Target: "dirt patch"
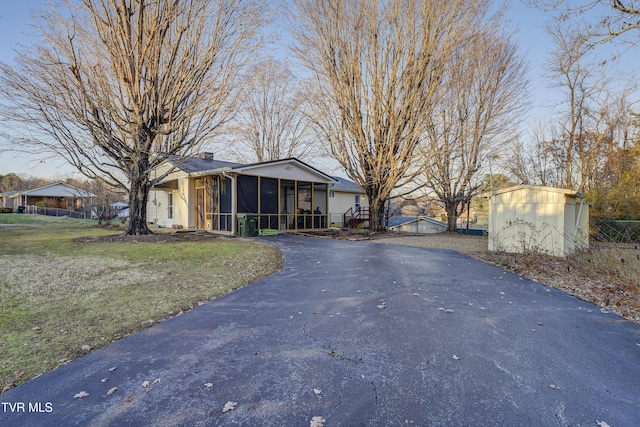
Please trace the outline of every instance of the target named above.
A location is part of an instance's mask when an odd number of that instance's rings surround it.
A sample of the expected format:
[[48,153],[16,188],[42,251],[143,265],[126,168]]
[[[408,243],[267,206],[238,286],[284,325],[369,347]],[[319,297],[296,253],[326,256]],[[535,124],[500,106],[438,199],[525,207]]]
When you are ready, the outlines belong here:
[[[554,257],[537,254],[513,254],[489,252],[487,248],[487,238],[450,233],[421,235],[392,232],[371,233],[359,230],[330,230],[299,233],[304,235],[345,240],[370,241],[375,243],[398,244],[410,246],[441,249],[451,249],[499,266],[550,287],[554,287],[598,306],[603,311],[613,312],[629,320],[640,323],[640,283],[633,283],[633,279],[612,275],[610,271],[599,267],[591,261],[592,253],[582,253],[563,258]],[[634,257],[640,258],[640,250]]]

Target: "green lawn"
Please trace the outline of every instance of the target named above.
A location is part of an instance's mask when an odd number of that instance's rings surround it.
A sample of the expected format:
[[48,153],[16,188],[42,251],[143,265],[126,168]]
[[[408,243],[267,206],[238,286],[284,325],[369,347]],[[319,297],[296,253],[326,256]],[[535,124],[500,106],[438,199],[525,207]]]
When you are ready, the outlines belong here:
[[22,222],[23,226],[0,226],[0,330],[3,342],[0,348],[0,389],[25,382],[34,377],[81,356],[92,349],[97,349],[123,337],[271,274],[281,268],[282,258],[279,252],[271,246],[241,240],[221,238],[202,241],[171,243],[77,243],[73,238],[117,234],[119,229],[101,228],[73,220],[25,215],[1,214],[0,223]]

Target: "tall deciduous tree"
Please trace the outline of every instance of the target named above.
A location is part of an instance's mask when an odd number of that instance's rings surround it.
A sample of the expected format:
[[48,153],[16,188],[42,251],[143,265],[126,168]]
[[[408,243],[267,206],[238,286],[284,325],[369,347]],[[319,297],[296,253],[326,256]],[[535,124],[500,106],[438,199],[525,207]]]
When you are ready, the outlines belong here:
[[640,42],[638,35],[640,28],[640,1],[634,0],[594,0],[574,2],[570,0],[529,0],[529,3],[545,11],[560,13],[559,17],[563,20],[580,20],[580,33],[587,38],[591,44],[599,44],[608,42],[613,40],[636,45]]
[[438,89],[446,73],[446,68],[457,47],[468,38],[468,29],[477,27],[492,6],[492,1],[440,0],[405,0],[391,1],[351,0],[295,0],[294,32],[297,40],[296,50],[301,62],[313,77],[318,90],[313,95],[316,128],[333,156],[352,180],[364,190],[369,201],[370,230],[383,230],[385,201],[396,188],[411,182],[422,170],[416,156],[416,150],[426,131],[426,117],[430,116],[441,94]]
[[268,59],[260,62],[253,67],[244,85],[238,110],[231,122],[229,132],[234,141],[233,148],[240,161],[269,161],[292,157],[308,160],[318,155],[320,151],[310,125],[308,95],[293,74],[283,62],[273,59]]
[[563,96],[559,105],[559,119],[555,133],[544,141],[546,154],[557,153],[556,160],[563,164],[564,187],[586,192],[597,177],[598,171],[607,160],[608,154],[615,150],[615,134],[630,112],[626,99],[633,90],[631,83],[626,83],[614,89],[614,81],[601,62],[596,61],[589,56],[590,48],[588,41],[572,24],[567,25],[563,20],[556,20],[547,28],[557,47],[552,54],[547,67],[548,73]]
[[441,87],[444,94],[433,113],[426,117],[428,124],[426,136],[421,152],[428,167],[425,172],[425,186],[436,195],[445,205],[448,221],[448,231],[455,231],[458,216],[464,211],[482,184],[481,178],[477,175],[484,163],[488,163],[514,131],[527,102],[526,88],[527,84],[525,63],[517,54],[517,47],[503,30],[504,25],[500,14],[496,14],[479,27],[463,29],[468,32],[467,40],[456,49],[448,64],[446,76]]
[[0,112],[5,121],[14,124],[11,137],[27,151],[34,145],[62,156],[87,177],[101,179],[128,192],[131,216],[126,235],[146,234],[150,232],[146,224],[146,204],[150,187],[164,177],[151,172],[169,156],[184,156],[198,149],[226,118],[225,102],[233,95],[238,75],[249,53],[248,46],[261,22],[262,2],[253,0],[192,0],[170,1],[126,0],[70,0],[65,2],[66,7],[51,11],[40,20],[42,43],[19,53],[15,65],[0,65],[0,93],[4,99]]

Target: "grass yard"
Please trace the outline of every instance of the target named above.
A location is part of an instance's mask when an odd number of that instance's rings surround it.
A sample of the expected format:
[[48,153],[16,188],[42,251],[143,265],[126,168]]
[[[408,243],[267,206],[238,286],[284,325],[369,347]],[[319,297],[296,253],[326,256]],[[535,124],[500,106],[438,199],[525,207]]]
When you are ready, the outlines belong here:
[[[0,391],[8,389],[121,338],[271,274],[282,267],[282,255],[273,247],[253,242],[224,238],[210,238],[194,241],[141,243],[91,241],[87,238],[118,234],[120,230],[112,228],[100,228],[78,221],[59,218],[45,218],[29,215],[1,214],[0,224],[20,222],[15,226],[0,226],[0,328],[2,339],[0,350]],[[79,244],[78,237],[90,242]]]

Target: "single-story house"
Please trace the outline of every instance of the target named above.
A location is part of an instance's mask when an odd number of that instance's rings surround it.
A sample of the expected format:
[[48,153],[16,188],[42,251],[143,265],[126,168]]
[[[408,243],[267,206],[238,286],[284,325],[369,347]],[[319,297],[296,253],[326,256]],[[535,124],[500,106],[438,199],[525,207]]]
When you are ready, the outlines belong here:
[[[239,235],[248,217],[256,229],[284,230],[323,229],[330,227],[329,218],[333,218],[337,212],[332,209],[354,209],[354,205],[342,204],[346,190],[333,188],[340,181],[297,159],[293,158],[250,164],[242,164],[217,160],[209,153],[186,158],[169,158],[155,173],[164,173],[171,168],[176,168],[152,188],[147,207],[147,221],[166,227],[177,227],[206,230]],[[353,193],[348,193],[353,201],[357,201]],[[333,204],[333,199],[341,202]]]
[[79,188],[62,182],[55,183],[28,190],[18,191],[9,196],[11,206],[15,208],[19,206],[33,206],[44,203],[44,207],[72,210],[76,210],[90,204],[91,199],[95,198],[95,195]]
[[589,206],[584,200],[585,196],[579,192],[565,189],[525,185],[518,185],[482,195],[489,199],[489,233],[488,250],[519,253],[531,251],[545,253],[556,256],[565,256],[580,248],[587,248],[589,244]]

